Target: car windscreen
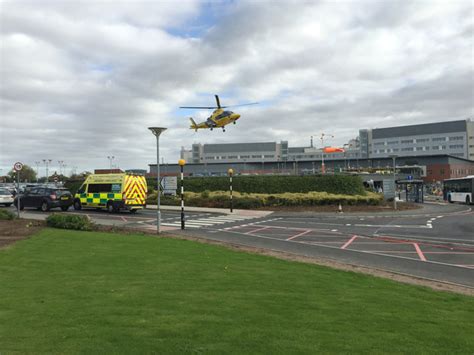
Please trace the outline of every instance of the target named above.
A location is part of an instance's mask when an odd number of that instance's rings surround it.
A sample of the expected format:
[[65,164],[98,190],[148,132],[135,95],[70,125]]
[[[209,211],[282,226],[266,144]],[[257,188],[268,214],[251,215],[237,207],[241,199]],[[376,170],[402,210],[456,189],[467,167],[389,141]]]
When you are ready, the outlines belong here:
[[0,189],[0,195],[12,195],[10,191],[9,193],[9,191],[4,189]]

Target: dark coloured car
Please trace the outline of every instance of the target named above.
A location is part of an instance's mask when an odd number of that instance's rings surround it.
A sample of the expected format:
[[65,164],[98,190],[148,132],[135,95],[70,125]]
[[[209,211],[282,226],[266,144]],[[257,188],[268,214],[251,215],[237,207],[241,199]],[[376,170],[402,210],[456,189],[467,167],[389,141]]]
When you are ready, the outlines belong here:
[[[66,212],[73,203],[73,197],[69,190],[60,188],[40,187],[36,187],[26,191],[20,195],[20,208],[21,210],[27,207],[31,207],[39,209],[45,212],[49,211],[52,208],[60,208]],[[18,201],[18,197],[15,197],[14,204],[16,208]]]

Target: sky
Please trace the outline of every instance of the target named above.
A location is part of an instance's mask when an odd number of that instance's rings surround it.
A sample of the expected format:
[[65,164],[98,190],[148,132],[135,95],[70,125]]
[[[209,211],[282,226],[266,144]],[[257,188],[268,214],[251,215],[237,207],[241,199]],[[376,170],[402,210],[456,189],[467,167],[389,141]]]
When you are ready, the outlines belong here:
[[[43,159],[51,159],[50,171],[59,171],[58,161],[64,161],[66,172],[108,168],[113,155],[112,165],[125,169],[134,168],[147,169],[149,163],[156,163],[156,139],[146,127],[155,126],[168,127],[160,139],[160,154],[166,163],[176,163],[182,146],[190,148],[193,143],[226,143],[288,140],[290,147],[309,145],[311,135],[331,134],[335,137],[328,144],[341,145],[358,135],[359,129],[463,119],[474,116],[474,10],[472,1],[230,1],[129,1],[56,0],[8,1],[0,0],[0,170],[0,175],[6,173],[17,160],[35,167],[38,161],[40,175],[44,175]],[[220,130],[195,132],[189,128],[189,116],[204,120],[211,111],[180,110],[179,106],[214,106],[214,94],[220,94],[222,104],[229,105],[257,101],[259,105],[235,108],[241,117],[237,124],[229,126],[225,133]]]

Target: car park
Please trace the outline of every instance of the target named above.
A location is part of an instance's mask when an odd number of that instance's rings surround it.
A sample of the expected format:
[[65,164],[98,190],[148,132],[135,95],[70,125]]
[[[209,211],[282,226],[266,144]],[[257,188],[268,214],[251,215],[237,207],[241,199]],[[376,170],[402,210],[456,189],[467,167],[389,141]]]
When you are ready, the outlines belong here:
[[4,205],[7,207],[9,207],[14,201],[14,197],[12,193],[12,192],[7,189],[3,188],[0,188],[0,205]]
[[[22,194],[20,194],[20,209],[22,210],[26,207],[30,207],[40,209],[45,212],[49,211],[52,208],[59,208],[66,212],[73,203],[73,197],[70,191],[62,188],[44,187],[36,187],[34,188],[28,189]],[[15,207],[17,207],[18,201],[18,196],[16,196],[14,202]]]

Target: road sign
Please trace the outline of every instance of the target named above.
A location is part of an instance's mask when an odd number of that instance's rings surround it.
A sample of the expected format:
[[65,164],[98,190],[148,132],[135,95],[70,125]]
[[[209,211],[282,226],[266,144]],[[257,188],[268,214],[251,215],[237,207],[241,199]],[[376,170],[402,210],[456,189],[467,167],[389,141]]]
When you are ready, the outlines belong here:
[[16,162],[14,165],[14,170],[17,171],[21,171],[23,167],[23,164],[20,162]]
[[407,178],[407,180],[413,180],[413,176],[412,175],[408,175]]
[[177,185],[177,177],[175,176],[167,176],[163,178],[162,183],[163,193],[166,195],[170,194],[172,195],[176,195]]

